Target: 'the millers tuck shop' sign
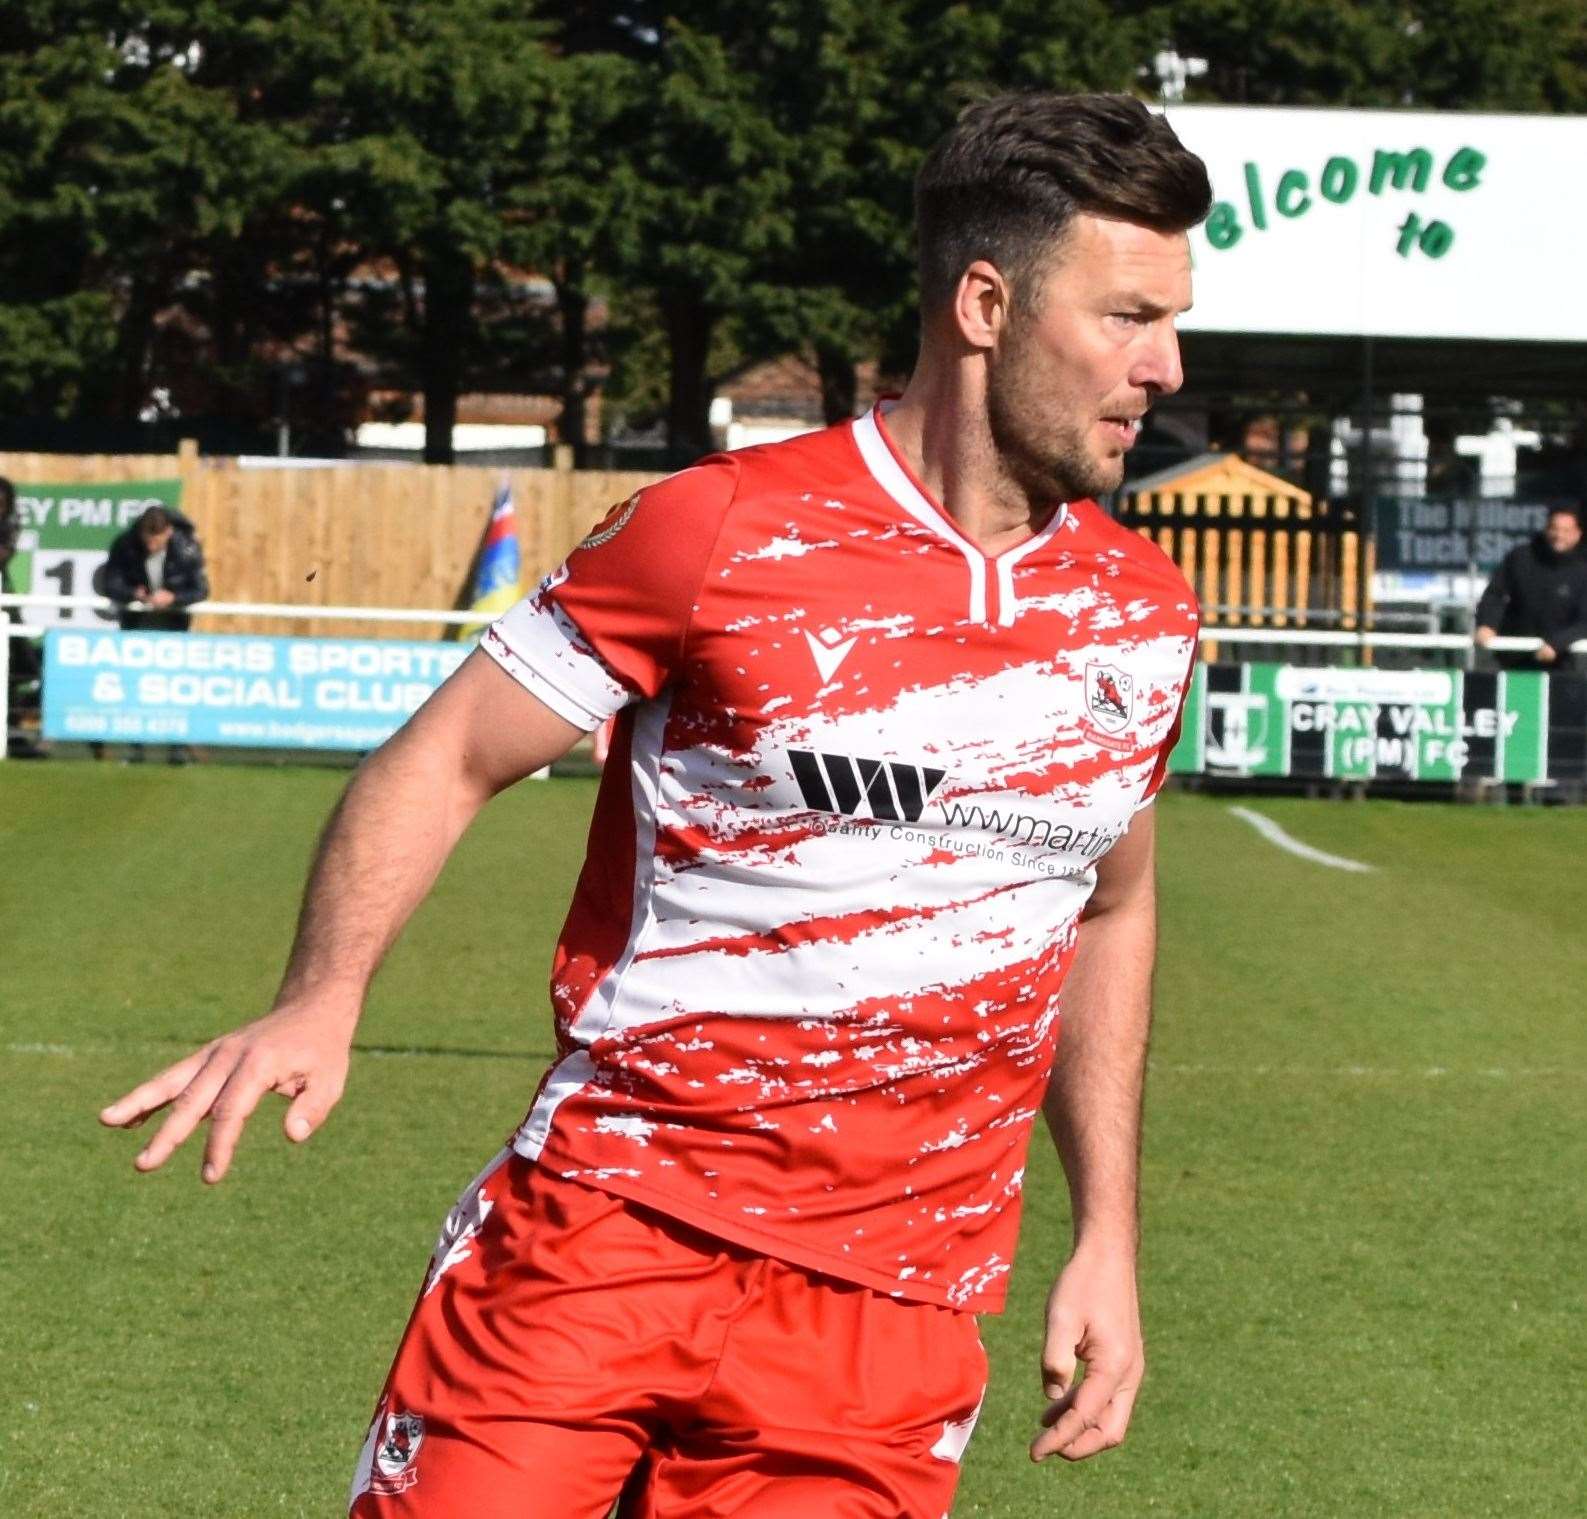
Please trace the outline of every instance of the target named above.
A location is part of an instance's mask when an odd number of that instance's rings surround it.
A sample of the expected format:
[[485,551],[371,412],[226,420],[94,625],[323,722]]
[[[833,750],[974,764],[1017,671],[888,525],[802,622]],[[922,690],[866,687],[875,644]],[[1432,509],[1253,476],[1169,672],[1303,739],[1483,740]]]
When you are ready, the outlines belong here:
[[1581,252],[1587,245],[1587,197],[1567,188],[1587,184],[1587,119],[1179,105],[1166,113],[1183,141],[1207,161],[1216,200],[1208,221],[1191,236],[1195,265],[1195,309],[1180,323],[1186,330],[1587,341],[1587,302],[1579,294]]

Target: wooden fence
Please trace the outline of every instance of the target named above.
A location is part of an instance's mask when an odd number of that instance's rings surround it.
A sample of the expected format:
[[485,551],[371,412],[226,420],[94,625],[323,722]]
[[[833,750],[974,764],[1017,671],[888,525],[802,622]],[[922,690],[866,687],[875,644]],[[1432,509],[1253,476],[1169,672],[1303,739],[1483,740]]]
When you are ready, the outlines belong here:
[[[495,493],[504,479],[512,489],[526,585],[531,585],[557,564],[608,507],[655,477],[647,473],[366,464],[308,468],[240,468],[235,460],[203,458],[188,448],[173,456],[0,455],[0,472],[17,482],[55,483],[181,478],[183,511],[193,520],[206,550],[213,596],[225,601],[424,609],[466,607],[471,573]],[[365,637],[444,637],[439,625],[200,617],[195,625],[206,631]]]
[[[1375,544],[1361,535],[1354,512],[1334,502],[1273,494],[1184,494],[1161,492],[1128,497],[1121,503],[1118,520],[1150,537],[1177,563],[1199,596],[1207,621],[1236,625],[1281,627],[1301,625],[1307,612],[1336,614],[1326,625],[1354,630],[1363,611],[1370,611],[1370,584],[1375,562]],[[1367,605],[1361,603],[1362,587],[1368,588]]]
[[[240,468],[235,460],[203,458],[187,446],[175,456],[0,455],[0,472],[19,482],[60,483],[180,477],[184,511],[194,520],[206,549],[214,596],[227,601],[405,608],[466,607],[472,567],[494,495],[504,478],[513,489],[526,586],[548,573],[608,507],[655,477],[650,473],[368,464],[309,468]],[[1359,586],[1370,583],[1374,546],[1363,542],[1352,513],[1329,502],[1271,493],[1179,493],[1164,491],[1124,498],[1119,520],[1152,538],[1180,565],[1207,610],[1207,621],[1293,627],[1305,611],[1338,613],[1332,626],[1357,626]],[[423,638],[444,636],[439,626],[269,619],[200,618],[204,630]]]

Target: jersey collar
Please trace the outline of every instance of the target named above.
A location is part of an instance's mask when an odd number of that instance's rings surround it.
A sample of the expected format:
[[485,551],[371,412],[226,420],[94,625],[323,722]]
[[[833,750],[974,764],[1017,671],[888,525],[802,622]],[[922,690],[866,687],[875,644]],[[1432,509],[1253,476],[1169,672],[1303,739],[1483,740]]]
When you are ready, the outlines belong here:
[[[1018,610],[1013,585],[1013,566],[1045,545],[1069,518],[1069,503],[1060,503],[1040,530],[1027,539],[997,555],[988,555],[960,530],[952,518],[920,482],[888,434],[883,419],[893,397],[884,397],[852,424],[855,441],[868,472],[889,497],[912,518],[958,550],[965,559],[971,577],[969,614],[971,621],[1011,626]],[[989,619],[988,570],[995,576],[997,606]]]

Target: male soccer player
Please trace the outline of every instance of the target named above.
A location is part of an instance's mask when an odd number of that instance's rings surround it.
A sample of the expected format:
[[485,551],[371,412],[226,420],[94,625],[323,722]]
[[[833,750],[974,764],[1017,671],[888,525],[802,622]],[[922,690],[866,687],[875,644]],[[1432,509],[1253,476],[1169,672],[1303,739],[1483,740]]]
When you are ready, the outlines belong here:
[[1197,635],[1193,595],[1167,559],[1085,499],[1115,486],[1146,409],[1182,381],[1173,323],[1191,299],[1187,235],[1211,199],[1205,173],[1164,122],[1125,97],[1024,95],[974,107],[930,154],[917,184],[924,341],[907,390],[856,421],[785,443],[711,458],[622,502],[363,769],[326,829],[279,1001],[270,1015],[206,1046],[106,1109],[111,1125],[173,1108],[136,1163],[152,1171],[209,1115],[204,1178],[224,1176],[241,1126],[267,1089],[288,1095],[287,1136],[308,1138],[340,1097],[362,996],[378,961],[482,803],[617,713],[585,864],[557,950],[552,985],[560,1052],[510,1145],[472,1181],[447,1221],[356,1468],[352,1511],[360,1516],[600,1518],[621,1492],[624,1512],[649,1516],[921,1516],[945,1514],[985,1384],[975,1316],[1001,1307],[1033,1119],[1045,1110],[1071,1190],[1076,1242],[1050,1296],[1042,1367],[1048,1405],[1031,1453],[1081,1459],[1121,1440],[1144,1368],[1135,1283],[1138,1129],[1154,947],[1153,811]]

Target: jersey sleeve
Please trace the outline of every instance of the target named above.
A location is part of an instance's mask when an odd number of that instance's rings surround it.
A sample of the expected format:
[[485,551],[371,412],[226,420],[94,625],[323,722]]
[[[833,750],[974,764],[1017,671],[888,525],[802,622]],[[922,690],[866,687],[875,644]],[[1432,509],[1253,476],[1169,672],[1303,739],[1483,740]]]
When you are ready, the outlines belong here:
[[678,664],[709,559],[737,485],[738,465],[728,456],[710,459],[642,489],[612,508],[555,572],[487,629],[479,646],[522,686],[567,721],[591,731],[632,701],[655,696],[668,684]]

